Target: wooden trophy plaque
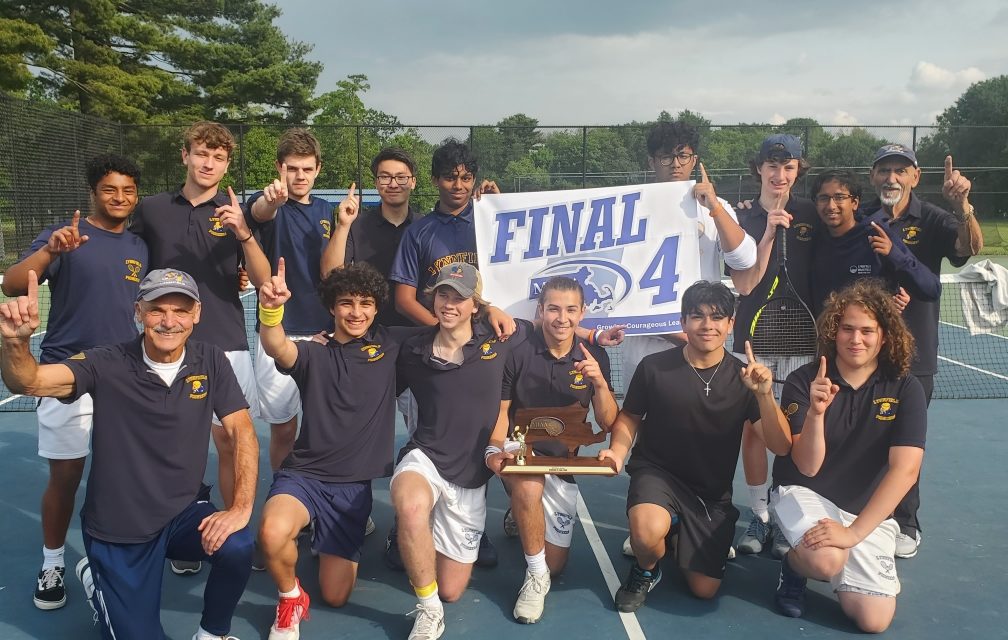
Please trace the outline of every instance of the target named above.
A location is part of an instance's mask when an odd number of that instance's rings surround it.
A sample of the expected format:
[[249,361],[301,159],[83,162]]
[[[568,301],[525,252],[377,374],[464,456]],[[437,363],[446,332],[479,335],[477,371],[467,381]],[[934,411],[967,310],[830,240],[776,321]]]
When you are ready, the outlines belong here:
[[[604,432],[596,432],[586,420],[588,409],[577,403],[565,407],[516,409],[511,438],[520,444],[514,460],[505,460],[500,473],[507,475],[520,474],[533,475],[556,474],[586,474],[612,476],[616,474],[615,464],[610,460],[601,461],[594,457],[574,456],[579,446],[599,443],[607,439]],[[531,450],[531,444],[544,441],[557,441],[567,447],[567,456],[553,456],[535,455]]]

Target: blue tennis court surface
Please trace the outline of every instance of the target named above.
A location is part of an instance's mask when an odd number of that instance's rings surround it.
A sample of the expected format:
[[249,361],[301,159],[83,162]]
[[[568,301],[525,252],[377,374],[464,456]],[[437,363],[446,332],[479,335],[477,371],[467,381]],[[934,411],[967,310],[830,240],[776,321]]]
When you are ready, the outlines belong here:
[[[531,627],[514,623],[510,613],[525,569],[519,541],[505,538],[501,526],[506,503],[499,481],[491,481],[487,528],[501,555],[496,569],[475,569],[471,586],[460,602],[446,605],[447,638],[706,638],[817,638],[855,635],[855,629],[847,622],[825,584],[811,583],[806,616],[798,620],[781,617],[773,611],[772,598],[779,564],[768,557],[742,557],[730,563],[720,596],[707,603],[690,597],[676,571],[667,565],[664,579],[637,614],[616,614],[610,594],[631,564],[619,551],[627,532],[624,508],[628,477],[581,479],[584,504],[567,571],[553,583],[543,620]],[[924,541],[916,558],[897,561],[903,591],[889,636],[899,638],[1008,637],[1008,618],[1003,601],[1008,581],[1004,570],[1008,547],[1005,507],[1008,502],[1008,443],[1002,421],[1008,402],[1001,400],[945,400],[933,403],[930,413],[929,440],[922,481]],[[99,638],[79,582],[68,576],[68,604],[62,609],[43,613],[32,606],[31,595],[40,560],[39,500],[47,478],[46,464],[38,456],[34,413],[0,413],[0,508],[0,538],[6,542],[0,558],[0,639]],[[314,599],[310,619],[302,625],[302,638],[406,638],[414,620],[406,615],[417,602],[404,574],[387,570],[382,559],[384,536],[392,519],[386,479],[375,483],[375,518],[379,530],[367,540],[357,585],[348,606],[339,610],[324,606],[318,593],[315,562],[303,546],[298,575]],[[165,570],[162,621],[170,639],[189,640],[198,625],[206,573],[181,578]],[[276,603],[276,589],[266,573],[254,573],[235,617],[231,633],[244,640],[266,638]],[[70,571],[83,553],[78,518],[74,518],[66,548]],[[736,502],[743,514],[737,530],[741,534],[750,512],[743,506],[746,493],[740,468],[736,478]],[[268,474],[260,475],[259,505],[268,489]],[[269,427],[256,423],[263,445]],[[216,477],[214,452],[207,477]],[[269,469],[264,446],[260,469]]]

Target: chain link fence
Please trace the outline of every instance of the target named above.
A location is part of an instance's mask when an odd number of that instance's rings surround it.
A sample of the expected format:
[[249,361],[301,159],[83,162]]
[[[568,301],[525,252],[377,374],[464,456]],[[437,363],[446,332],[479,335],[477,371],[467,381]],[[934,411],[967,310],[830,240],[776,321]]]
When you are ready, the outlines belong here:
[[[323,125],[309,127],[321,141],[324,166],[314,188],[320,196],[337,203],[351,182],[373,195],[375,185],[369,169],[371,159],[383,146],[398,145],[414,155],[418,167],[414,206],[421,211],[429,210],[438,197],[430,176],[431,152],[450,137],[470,144],[479,158],[481,177],[493,179],[506,191],[527,191],[642,183],[650,179],[646,146],[648,125],[598,126],[407,126]],[[114,151],[135,159],[142,168],[141,195],[178,188],[186,178],[179,153],[184,125],[124,125],[0,95],[0,268],[11,264],[42,228],[68,218],[75,209],[88,210],[89,195],[82,169],[87,159],[101,152]],[[975,145],[1001,145],[993,163],[958,166],[974,182],[971,199],[984,222],[985,237],[990,253],[1008,252],[1008,224],[1000,228],[1008,209],[1008,151],[1003,143],[1008,137],[1008,127],[972,127],[950,132],[927,126],[821,126],[724,125],[701,128],[699,154],[720,195],[732,202],[755,196],[760,183],[749,174],[748,162],[765,136],[782,131],[800,136],[812,167],[844,167],[866,176],[875,150],[884,143],[900,143],[916,147],[924,171],[917,192],[927,199],[940,200],[943,158],[956,139],[967,138]],[[233,186],[243,199],[275,178],[275,145],[286,126],[237,123],[229,125],[239,143],[224,186]],[[797,185],[803,193],[815,169]],[[956,152],[959,158],[977,157],[977,153]]]

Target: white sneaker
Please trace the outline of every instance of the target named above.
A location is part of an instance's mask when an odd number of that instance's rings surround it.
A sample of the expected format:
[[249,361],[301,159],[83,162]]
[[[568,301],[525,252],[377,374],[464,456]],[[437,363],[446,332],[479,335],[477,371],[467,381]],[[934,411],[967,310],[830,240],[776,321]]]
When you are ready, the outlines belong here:
[[541,618],[544,608],[545,598],[551,587],[551,578],[548,571],[542,575],[533,574],[527,568],[524,582],[519,592],[513,613],[514,617],[519,623],[528,624],[534,624]]
[[417,604],[416,608],[410,615],[416,615],[416,619],[410,634],[407,640],[435,640],[441,637],[445,630],[444,615],[443,608],[439,608],[425,607],[421,604]]
[[192,640],[207,640],[208,638],[214,640],[239,640],[237,637],[229,635],[225,636],[208,636],[197,631],[192,638]]
[[919,531],[917,531],[915,537],[911,537],[901,532],[896,537],[895,557],[906,559],[914,557],[917,553],[921,541],[921,536]]
[[624,542],[622,548],[622,552],[625,556],[633,558],[635,556],[632,547],[629,535]]

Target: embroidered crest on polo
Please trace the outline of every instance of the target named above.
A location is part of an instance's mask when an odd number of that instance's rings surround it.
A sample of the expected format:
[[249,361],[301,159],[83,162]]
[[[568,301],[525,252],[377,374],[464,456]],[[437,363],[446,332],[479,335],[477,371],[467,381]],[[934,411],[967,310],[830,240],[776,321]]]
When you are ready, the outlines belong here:
[[497,357],[498,353],[493,350],[493,344],[497,340],[488,340],[480,345],[481,359],[486,360],[491,360]]
[[329,239],[331,236],[331,221],[329,220],[323,219],[318,221],[323,229],[323,235],[322,233],[323,238]]
[[875,419],[882,421],[891,421],[895,419],[899,402],[898,398],[888,397],[873,399],[873,404],[878,407],[878,412]]
[[226,236],[226,231],[220,220],[218,216],[212,216],[207,219],[212,223],[212,226],[208,229],[208,233],[216,237],[222,237]]
[[128,273],[124,276],[127,281],[136,282],[140,282],[140,273],[142,269],[142,264],[140,261],[133,259],[126,259],[125,263]]
[[368,356],[367,362],[376,362],[384,357],[385,353],[381,351],[381,344],[366,344],[359,349],[363,352],[366,352]]
[[190,375],[185,378],[186,384],[191,384],[191,389],[189,395],[190,399],[204,399],[207,395],[206,381],[208,379],[206,375]]

